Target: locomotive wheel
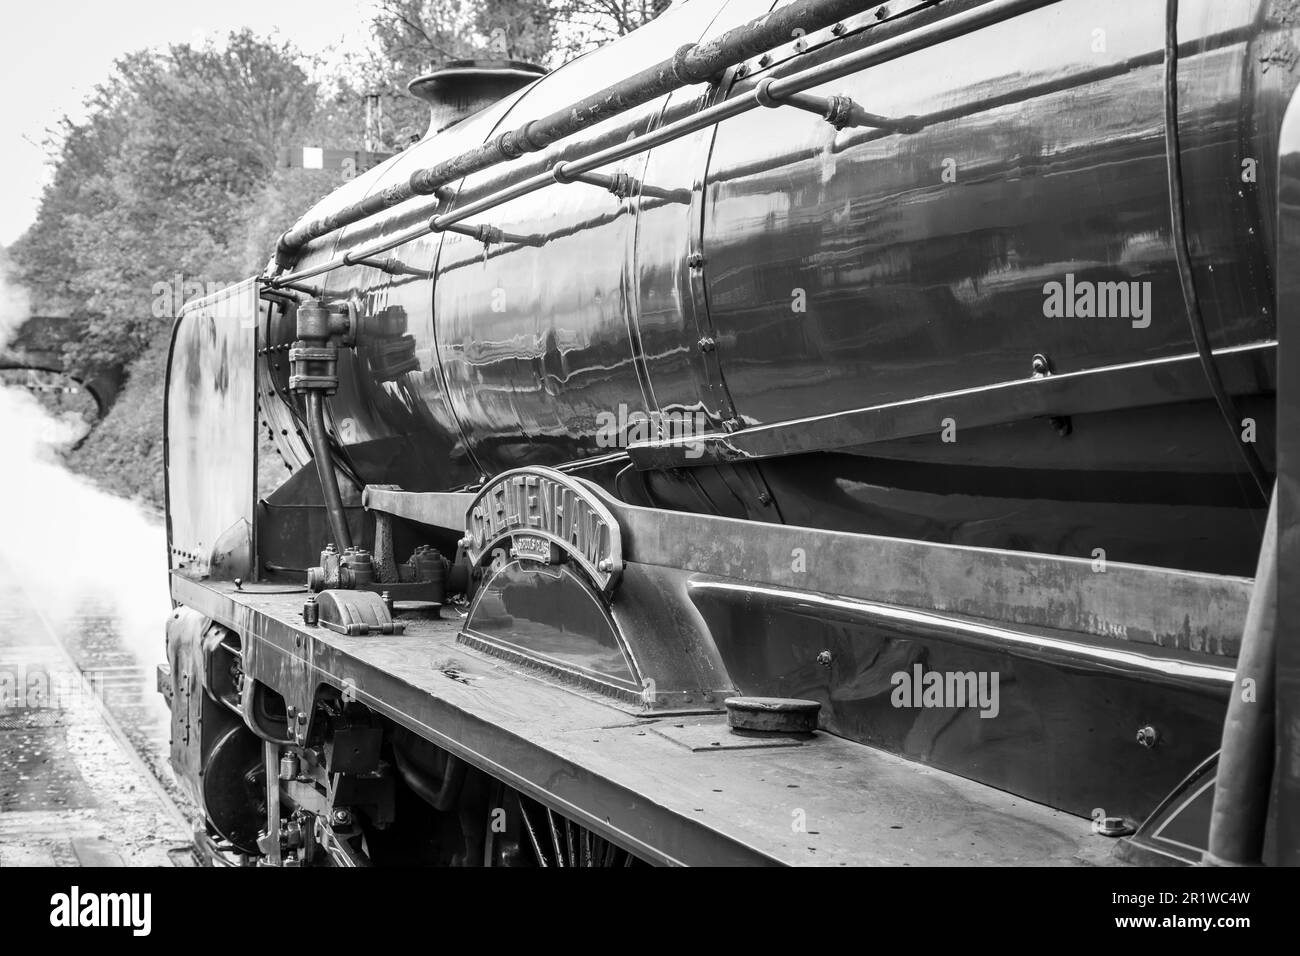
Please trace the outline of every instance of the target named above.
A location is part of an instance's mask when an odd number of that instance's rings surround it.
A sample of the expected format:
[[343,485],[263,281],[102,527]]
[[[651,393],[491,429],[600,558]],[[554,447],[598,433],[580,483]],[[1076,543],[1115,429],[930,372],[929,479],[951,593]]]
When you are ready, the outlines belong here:
[[226,732],[212,747],[205,764],[202,779],[202,795],[207,816],[218,833],[241,853],[253,855],[258,853],[256,840],[265,823],[266,803],[265,774],[262,762],[263,743],[241,723]]

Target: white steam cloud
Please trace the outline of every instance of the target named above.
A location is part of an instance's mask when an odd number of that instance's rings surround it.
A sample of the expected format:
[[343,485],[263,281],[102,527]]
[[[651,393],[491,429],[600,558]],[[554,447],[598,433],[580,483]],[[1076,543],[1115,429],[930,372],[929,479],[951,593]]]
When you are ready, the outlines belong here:
[[26,288],[11,280],[9,276],[3,249],[0,249],[0,349],[4,348],[12,335],[30,316],[30,296]]
[[0,472],[0,499],[5,505],[0,541],[0,569],[61,633],[68,633],[78,615],[92,614],[112,617],[122,643],[143,667],[151,668],[163,658],[165,625],[170,610],[165,553],[165,531],[160,521],[149,517],[134,503],[102,491],[66,468],[56,450],[77,439],[84,429],[76,420],[55,418],[22,388],[2,387],[0,391],[0,440],[6,452]]
[[[4,508],[0,528],[0,572],[24,594],[60,632],[67,633],[78,616],[88,614],[112,617],[122,643],[148,669],[164,658],[164,627],[170,611],[163,525],[129,501],[107,494],[67,469],[58,453],[84,434],[84,425],[75,414],[57,418],[22,387],[0,387],[0,446],[5,450],[0,466],[0,500]],[[28,316],[29,298],[21,288],[0,274],[0,348]],[[158,697],[158,719],[166,713]]]

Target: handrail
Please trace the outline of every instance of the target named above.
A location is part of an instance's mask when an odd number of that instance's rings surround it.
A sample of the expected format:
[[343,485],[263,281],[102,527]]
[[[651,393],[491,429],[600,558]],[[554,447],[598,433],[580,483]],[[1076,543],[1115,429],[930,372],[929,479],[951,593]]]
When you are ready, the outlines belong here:
[[[633,156],[776,101],[780,102],[808,89],[976,31],[1042,7],[1053,5],[1060,0],[992,0],[985,4],[924,25],[809,68],[760,85],[742,95],[728,99],[658,129],[576,159],[566,160],[551,169],[490,193],[458,209],[433,216],[429,220],[386,239],[303,270],[266,278],[273,287],[283,287],[384,253],[428,234],[446,231],[456,223],[552,185],[571,182],[600,167]],[[899,129],[915,130],[911,117],[892,120]],[[790,103],[800,109],[803,104]]]
[[789,41],[792,36],[819,30],[873,5],[874,0],[800,0],[732,29],[707,42],[683,45],[671,56],[566,107],[501,134],[480,145],[436,165],[414,171],[407,182],[385,189],[317,220],[295,226],[280,237],[276,253],[277,268],[287,268],[297,253],[309,242],[419,196],[436,194],[446,185],[529,152],[535,152],[591,126],[681,88],[712,79],[739,62]]

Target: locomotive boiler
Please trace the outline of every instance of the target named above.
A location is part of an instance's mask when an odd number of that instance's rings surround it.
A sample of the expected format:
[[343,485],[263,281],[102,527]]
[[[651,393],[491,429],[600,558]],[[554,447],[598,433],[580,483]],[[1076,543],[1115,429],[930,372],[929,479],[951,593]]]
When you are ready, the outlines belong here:
[[684,0],[641,29],[549,73],[512,62],[453,62],[411,84],[434,108],[426,137],[326,198],[283,235],[264,275],[183,309],[175,325],[167,391],[168,526],[174,608],[160,685],[173,710],[173,762],[206,812],[207,837],[228,851],[272,863],[530,865],[673,863],[1134,862],[1297,862],[1300,848],[1293,754],[1271,745],[1294,711],[1293,654],[1274,626],[1285,420],[1279,425],[1279,328],[1294,305],[1294,225],[1300,13],[1283,0],[1088,2],[1081,0]]

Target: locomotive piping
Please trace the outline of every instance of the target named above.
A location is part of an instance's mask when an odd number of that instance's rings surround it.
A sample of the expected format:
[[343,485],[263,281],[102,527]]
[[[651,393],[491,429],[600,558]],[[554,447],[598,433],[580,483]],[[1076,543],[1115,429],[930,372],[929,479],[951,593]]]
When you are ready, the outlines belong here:
[[324,419],[324,398],[319,390],[307,391],[306,400],[310,442],[330,525],[338,551],[345,551],[352,543],[331,454]]
[[[405,783],[423,800],[438,811],[447,812],[453,809],[463,787],[468,766],[464,761],[452,754],[447,753],[445,770],[440,780],[431,779],[429,775],[412,761],[395,741],[392,750],[397,767]],[[403,734],[411,733],[402,728]]]
[[287,268],[295,254],[309,242],[421,195],[435,194],[442,186],[548,145],[679,88],[708,80],[747,58],[788,41],[796,29],[806,32],[820,29],[871,6],[863,0],[798,0],[787,6],[728,31],[708,43],[683,45],[670,57],[581,100],[541,118],[533,120],[438,165],[413,172],[408,182],[372,195],[318,220],[292,228],[280,238],[275,256],[279,268]]
[[[944,42],[1040,8],[1053,5],[1059,0],[993,0],[986,4],[953,15],[813,67],[780,78],[764,88],[764,96],[781,98]],[[680,138],[761,106],[755,89],[625,142],[566,162],[561,177],[573,178]],[[374,245],[351,252],[351,261],[382,254],[432,232],[445,231],[451,225],[557,183],[553,170],[548,170],[486,195],[458,209],[444,213]],[[265,280],[275,288],[327,273],[346,264],[341,256],[312,267]],[[911,125],[911,117],[901,119]]]
[[1213,357],[1193,278],[1185,215],[1180,140],[1178,122],[1178,69],[1177,26],[1180,0],[1167,0],[1166,13],[1164,103],[1167,177],[1170,193],[1171,233],[1179,277],[1193,341],[1214,399],[1263,501],[1267,502],[1269,482],[1266,470],[1253,446],[1237,438],[1241,420],[1234,402],[1224,386]]

